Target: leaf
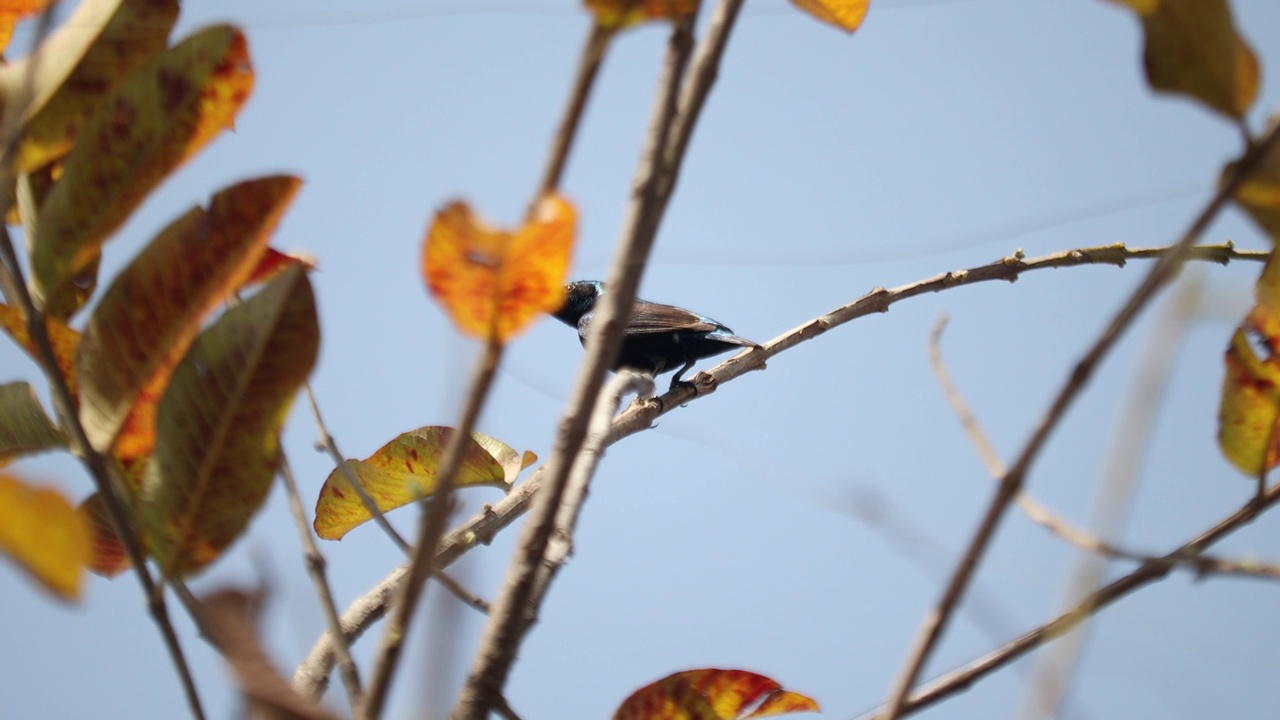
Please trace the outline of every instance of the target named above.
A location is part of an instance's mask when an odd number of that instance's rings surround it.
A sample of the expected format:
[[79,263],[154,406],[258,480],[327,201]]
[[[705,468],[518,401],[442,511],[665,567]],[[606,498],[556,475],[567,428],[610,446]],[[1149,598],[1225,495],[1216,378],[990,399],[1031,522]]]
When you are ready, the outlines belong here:
[[200,599],[204,621],[203,629],[231,667],[237,682],[247,701],[248,710],[245,717],[260,717],[275,720],[336,720],[336,716],[297,693],[267,656],[260,642],[257,622],[264,599],[261,593],[251,593],[240,590],[222,590]]
[[[1227,459],[1252,478],[1280,463],[1280,433],[1276,430],[1280,413],[1280,335],[1280,262],[1273,251],[1255,288],[1256,303],[1234,335],[1225,356],[1226,369],[1219,412],[1219,445]],[[1260,357],[1250,342],[1251,335],[1257,338],[1265,356]]]
[[[47,332],[56,362],[74,397],[77,393],[78,384],[75,363],[76,354],[81,337],[80,333],[68,327],[63,321],[50,318],[46,320]],[[40,362],[39,354],[28,333],[25,318],[19,309],[8,305],[0,304],[0,327],[36,361]]]
[[584,4],[595,16],[597,25],[611,29],[620,29],[644,22],[665,19],[675,20],[696,14],[700,0],[584,0]]
[[91,529],[91,553],[88,569],[99,576],[111,578],[130,568],[131,563],[123,544],[114,531],[106,511],[101,495],[95,492],[82,502],[77,511],[85,517]]
[[[349,460],[343,464],[353,472],[381,511],[386,512],[431,495],[436,489],[437,467],[454,428],[438,426],[427,426],[400,435],[363,461]],[[474,442],[467,447],[455,481],[455,487],[482,486],[510,487],[523,467],[522,456],[502,442],[479,433],[472,433]],[[314,527],[319,537],[331,540],[341,539],[350,530],[371,519],[361,499],[348,482],[342,468],[337,468],[327,477],[318,497]]]
[[7,49],[17,21],[43,11],[53,0],[8,0],[0,3],[0,53]]
[[1231,118],[1242,119],[1256,97],[1259,85],[1259,63],[1251,49],[1239,35],[1234,25],[1228,0],[1112,0],[1130,7],[1139,15],[1145,31],[1144,66],[1149,84],[1156,90],[1189,95]]
[[177,0],[122,0],[108,22],[61,86],[43,107],[29,119],[25,126],[16,161],[17,172],[30,172],[65,155],[73,145],[78,131],[93,110],[116,90],[129,74],[151,61],[167,47],[167,39],[177,19],[179,7]]
[[49,419],[30,384],[24,381],[0,385],[0,468],[20,456],[49,450],[67,448],[68,440],[61,430]]
[[250,299],[230,309],[217,322],[199,336],[175,372],[158,410],[156,444],[143,478],[139,502],[140,523],[148,546],[165,576],[186,576],[214,559],[241,534],[267,495],[278,462],[280,429],[298,387],[306,379],[317,357],[319,338],[313,291],[304,271],[291,268]]
[[[6,116],[16,112],[27,120],[41,109],[64,83],[114,14],[122,0],[82,0],[62,25],[38,46],[33,54],[17,62],[0,66],[0,104]],[[41,1],[35,2],[18,2],[12,4],[38,11],[49,3]]]
[[[1241,182],[1234,197],[1235,201],[1271,239],[1273,243],[1280,243],[1280,148],[1273,147],[1255,167],[1253,173]],[[1234,171],[1239,162],[1233,161],[1225,166],[1220,177],[1220,183],[1225,183]]]
[[790,0],[794,6],[818,20],[850,33],[852,33],[860,27],[864,20],[868,11],[870,0]]
[[299,252],[285,253],[268,246],[250,275],[244,282],[242,288],[267,282],[274,278],[290,267],[299,266],[309,272],[316,269],[318,261],[311,255]]
[[818,704],[808,697],[782,689],[778,683],[767,677],[743,670],[702,669],[676,673],[638,690],[625,700],[614,715],[614,720],[731,720],[774,716],[793,712],[819,712]]
[[505,342],[521,331],[539,314],[555,311],[563,302],[563,284],[575,235],[576,217],[572,204],[555,194],[544,196],[532,209],[524,227],[512,232],[494,229],[475,216],[464,202],[450,203],[437,214],[424,242],[423,272],[429,288],[464,334]]
[[118,92],[93,113],[65,162],[64,173],[41,207],[32,256],[33,291],[50,316],[67,317],[80,307],[75,303],[73,278],[96,258],[103,242],[122,224],[153,187],[231,123],[252,89],[253,77],[244,35],[232,26],[214,26],[187,39],[126,80]]
[[51,489],[34,487],[9,474],[0,474],[0,550],[46,588],[64,600],[77,600],[80,596],[83,571],[90,558],[90,530],[85,520],[60,493]]
[[302,183],[293,176],[275,176],[241,182],[215,194],[206,210],[196,207],[169,225],[117,277],[95,309],[81,341],[78,362],[81,391],[80,417],[92,446],[103,452],[113,449],[122,458],[147,456],[154,444],[156,407],[175,367],[199,331],[201,320],[245,282],[257,265],[272,233]]

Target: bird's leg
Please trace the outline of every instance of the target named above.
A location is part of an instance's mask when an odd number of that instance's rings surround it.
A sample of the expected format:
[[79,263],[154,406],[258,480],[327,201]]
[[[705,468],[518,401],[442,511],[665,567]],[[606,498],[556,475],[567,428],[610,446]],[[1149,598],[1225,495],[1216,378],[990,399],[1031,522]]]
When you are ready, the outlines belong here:
[[690,359],[676,372],[672,379],[669,390],[674,390],[677,385],[681,383],[681,376],[694,366],[696,360]]

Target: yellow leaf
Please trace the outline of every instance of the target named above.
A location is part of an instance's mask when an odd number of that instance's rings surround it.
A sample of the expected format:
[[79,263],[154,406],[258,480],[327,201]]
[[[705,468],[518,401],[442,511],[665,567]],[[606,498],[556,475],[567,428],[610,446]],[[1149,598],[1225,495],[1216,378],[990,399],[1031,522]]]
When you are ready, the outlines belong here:
[[[1254,477],[1280,462],[1278,447],[1277,419],[1280,414],[1280,282],[1280,264],[1274,250],[1255,288],[1256,303],[1240,328],[1236,330],[1225,356],[1225,373],[1219,412],[1219,444],[1225,456],[1244,473]],[[1266,353],[1260,357],[1250,342],[1251,335],[1259,340],[1257,349]]]
[[791,0],[793,5],[820,21],[850,33],[854,32],[863,22],[868,11],[870,0]]
[[[454,429],[448,427],[426,426],[400,435],[363,461],[348,460],[344,464],[360,481],[362,486],[384,513],[431,495],[435,492],[438,464]],[[455,487],[482,486],[510,487],[532,453],[522,456],[504,443],[479,433],[473,433],[474,442],[464,448],[464,457],[455,480]],[[321,489],[317,502],[314,526],[318,536],[324,539],[339,540],[348,532],[371,518],[360,497],[350,485],[342,468],[332,471]]]
[[65,160],[63,174],[42,205],[32,252],[32,288],[48,314],[65,318],[80,308],[73,296],[75,276],[97,258],[102,244],[122,224],[150,190],[224,128],[229,127],[252,88],[253,76],[243,33],[231,26],[215,26],[192,36],[156,59],[152,64],[129,77],[115,95],[97,108],[80,134],[80,139]]
[[514,232],[495,229],[482,222],[465,203],[453,202],[437,213],[424,242],[423,271],[428,287],[461,330],[470,335],[505,342],[523,330],[537,315],[557,310],[564,303],[562,289],[575,236],[576,216],[572,204],[555,194],[545,196],[535,204],[525,225]]
[[1149,84],[1156,90],[1187,94],[1230,117],[1240,119],[1253,103],[1259,88],[1259,63],[1251,49],[1240,36],[1235,28],[1228,0],[1112,0],[1133,8],[1143,23],[1145,37],[1144,64]]
[[595,16],[597,25],[611,29],[620,29],[644,22],[665,19],[675,20],[692,15],[698,10],[699,0],[584,0],[584,4]]
[[60,493],[50,489],[30,486],[12,475],[0,474],[0,550],[49,590],[66,600],[77,600],[80,596],[83,571],[89,561],[91,552],[91,531],[85,519]]

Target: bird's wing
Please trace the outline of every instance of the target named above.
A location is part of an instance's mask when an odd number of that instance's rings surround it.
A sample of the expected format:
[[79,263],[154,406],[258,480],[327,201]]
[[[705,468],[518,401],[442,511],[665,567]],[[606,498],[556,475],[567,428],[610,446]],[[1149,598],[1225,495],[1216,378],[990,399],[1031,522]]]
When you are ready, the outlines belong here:
[[644,301],[637,301],[634,307],[632,316],[626,326],[626,334],[639,334],[681,332],[712,332],[718,330],[727,330],[723,326],[709,319],[687,310],[678,307]]

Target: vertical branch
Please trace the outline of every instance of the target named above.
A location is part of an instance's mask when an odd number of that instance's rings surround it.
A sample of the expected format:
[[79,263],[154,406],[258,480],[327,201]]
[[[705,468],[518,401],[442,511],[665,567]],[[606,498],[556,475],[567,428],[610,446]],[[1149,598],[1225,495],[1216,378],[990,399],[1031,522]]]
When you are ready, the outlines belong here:
[[576,135],[585,106],[614,32],[597,24],[593,24],[582,52],[577,73],[565,113],[554,139],[550,158],[539,186],[539,196],[553,191],[559,186],[571,147]]
[[[306,565],[331,634],[334,638],[334,648],[338,666],[353,712],[359,708],[363,701],[363,695],[357,667],[351,655],[349,643],[341,630],[341,623],[331,589],[326,578],[326,561],[316,543],[302,503],[300,493],[289,463],[281,451],[279,473],[284,485],[291,513],[294,517],[303,548]],[[320,699],[312,696],[313,701]]]
[[533,622],[546,586],[538,583],[571,471],[583,445],[590,414],[602,387],[604,373],[616,355],[647,258],[680,167],[695,120],[712,82],[725,44],[741,6],[741,0],[722,0],[698,55],[700,67],[694,68],[686,95],[690,106],[680,107],[677,96],[692,49],[692,18],[674,24],[658,88],[658,95],[624,223],[622,237],[608,280],[610,291],[604,294],[586,344],[586,353],[552,453],[543,487],[534,499],[530,517],[522,531],[502,589],[493,606],[467,682],[449,717],[455,720],[479,720],[504,703],[501,695],[520,643]]
[[371,720],[380,716],[386,701],[391,681],[398,664],[414,610],[420,601],[426,580],[433,570],[435,554],[447,522],[453,485],[464,455],[464,451],[489,391],[504,347],[496,338],[490,338],[478,363],[469,396],[460,421],[451,436],[442,456],[435,494],[423,513],[408,570],[392,604],[392,613],[382,638],[365,704],[356,717]]
[[893,720],[899,717],[913,685],[953,614],[1010,504],[1020,492],[1030,468],[1059,422],[1087,384],[1096,368],[1156,292],[1173,279],[1184,263],[1190,247],[1231,198],[1244,180],[1253,172],[1280,137],[1280,124],[1271,129],[1261,143],[1249,147],[1234,170],[1168,254],[1163,255],[1088,351],[1078,362],[1012,467],[1002,478],[984,516],[935,608],[927,614],[890,695],[886,717]]

